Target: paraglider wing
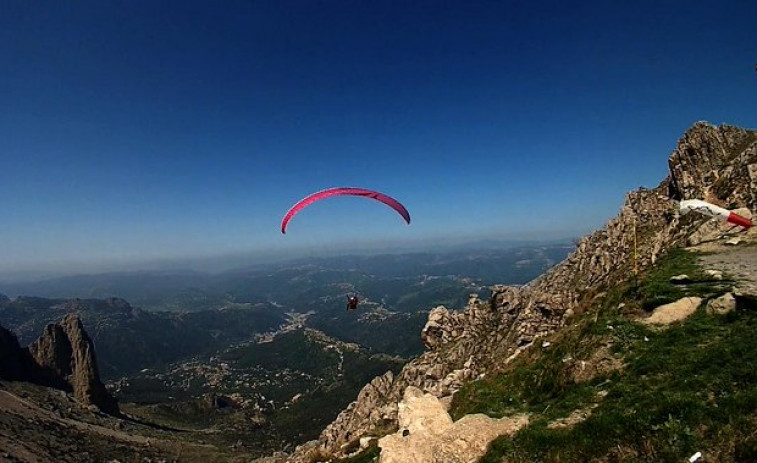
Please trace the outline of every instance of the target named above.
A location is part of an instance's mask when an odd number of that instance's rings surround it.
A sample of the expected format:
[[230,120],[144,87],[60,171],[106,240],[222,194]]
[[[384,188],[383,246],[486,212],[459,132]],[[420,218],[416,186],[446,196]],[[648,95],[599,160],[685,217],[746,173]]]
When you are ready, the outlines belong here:
[[399,213],[409,225],[410,221],[410,216],[408,211],[400,202],[393,198],[382,193],[366,189],[349,187],[350,188],[331,188],[314,193],[304,198],[298,202],[287,212],[282,221],[281,226],[281,232],[285,235],[287,225],[294,215],[306,207],[315,202],[331,196],[342,195],[360,196],[370,198],[381,202],[387,205]]

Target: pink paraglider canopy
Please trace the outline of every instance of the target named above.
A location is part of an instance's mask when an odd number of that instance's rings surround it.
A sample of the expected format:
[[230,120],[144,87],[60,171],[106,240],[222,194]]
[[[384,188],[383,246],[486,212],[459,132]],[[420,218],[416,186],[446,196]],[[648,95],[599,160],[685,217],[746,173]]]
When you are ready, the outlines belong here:
[[410,216],[408,211],[400,202],[393,198],[382,193],[361,188],[347,187],[345,188],[331,188],[314,193],[304,198],[298,202],[287,212],[282,221],[281,226],[281,232],[285,235],[287,225],[294,215],[306,207],[315,202],[331,196],[343,195],[360,196],[370,198],[381,202],[387,205],[399,213],[409,225],[410,221]]

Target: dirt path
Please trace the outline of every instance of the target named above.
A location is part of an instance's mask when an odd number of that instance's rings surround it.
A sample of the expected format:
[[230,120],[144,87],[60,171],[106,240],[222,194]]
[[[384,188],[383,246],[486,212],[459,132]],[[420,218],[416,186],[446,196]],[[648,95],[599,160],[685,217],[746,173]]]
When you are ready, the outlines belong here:
[[59,417],[54,413],[48,410],[43,409],[5,390],[0,390],[0,409],[5,413],[14,413],[28,420],[38,419],[57,423],[63,426],[72,427],[82,431],[93,432],[103,436],[110,437],[125,441],[141,444],[147,444],[151,439],[143,436],[134,435],[97,425]]
[[737,290],[747,294],[757,295],[757,227],[753,227],[748,233],[743,233],[736,236],[740,243],[733,245],[726,244],[731,238],[717,240],[689,248],[701,252],[700,261],[705,269],[711,269],[720,270],[737,281]]
[[[66,462],[86,462],[118,460],[125,461],[141,461],[145,458],[152,461],[166,460],[215,462],[236,460],[212,445],[174,437],[161,431],[142,430],[135,432],[133,423],[126,424],[130,429],[117,429],[127,423],[118,418],[93,414],[75,405],[72,412],[69,402],[57,402],[61,396],[61,392],[29,385],[34,397],[48,404],[44,406],[37,405],[36,400],[19,395],[18,390],[25,392],[25,386],[19,382],[10,390],[0,384],[0,463],[8,461],[30,463],[55,461]],[[58,410],[71,416],[61,416]],[[154,435],[144,433],[154,431]]]

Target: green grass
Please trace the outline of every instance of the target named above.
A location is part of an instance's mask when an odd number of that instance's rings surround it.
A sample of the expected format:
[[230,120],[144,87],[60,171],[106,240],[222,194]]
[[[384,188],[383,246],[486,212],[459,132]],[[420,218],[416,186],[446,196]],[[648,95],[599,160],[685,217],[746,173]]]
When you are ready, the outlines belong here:
[[[692,296],[705,297],[715,294],[719,295],[727,291],[727,282],[714,281],[705,275],[697,262],[696,254],[680,249],[674,249],[660,259],[657,265],[644,275],[641,276],[643,280],[637,288],[633,288],[625,295],[641,302],[641,309],[650,310],[660,305],[675,301],[685,296]],[[692,285],[675,285],[670,282],[671,277],[683,274],[689,275]]]
[[[612,375],[605,387],[609,393],[589,419],[569,430],[548,430],[544,416],[512,440],[500,439],[495,442],[484,461],[536,461],[581,461],[602,457],[618,446],[629,450],[634,457],[654,461],[676,461],[699,450],[730,446],[741,440],[748,441],[750,435],[757,431],[754,416],[757,411],[757,362],[757,314],[744,312],[724,317],[710,317],[700,311],[688,322],[652,337],[648,343],[637,343],[628,354],[626,369]],[[589,403],[580,403],[587,385],[567,387],[563,397],[578,407]]]
[[[697,451],[703,451],[710,461],[757,461],[757,318],[757,305],[751,299],[742,301],[739,310],[724,316],[707,316],[702,307],[686,321],[659,332],[629,321],[619,313],[618,302],[643,308],[662,298],[678,298],[698,292],[705,295],[717,294],[720,290],[705,286],[677,288],[669,283],[670,276],[686,272],[692,279],[703,276],[696,266],[696,257],[682,251],[675,251],[660,261],[658,267],[641,278],[639,284],[608,293],[602,306],[589,311],[575,327],[554,336],[549,350],[535,349],[524,354],[503,374],[469,384],[456,394],[450,411],[455,419],[469,413],[481,412],[497,417],[522,412],[531,413],[531,424],[511,438],[497,438],[481,462],[659,461],[680,462]],[[607,352],[623,361],[623,368],[577,383],[569,368],[573,361],[589,360],[593,352],[609,343]],[[591,417],[569,429],[548,429],[548,422],[595,403]],[[603,400],[597,397],[600,390],[607,394]]]
[[573,409],[575,405],[582,403],[594,393],[589,385],[575,386],[562,360],[569,357],[576,359],[586,359],[600,338],[588,340],[585,344],[580,342],[578,336],[569,336],[554,344],[553,349],[534,354],[522,359],[519,367],[513,369],[506,374],[488,378],[482,381],[469,383],[454,396],[451,412],[452,417],[456,420],[469,413],[483,413],[493,417],[500,417],[517,413],[539,413],[546,409],[549,416]]

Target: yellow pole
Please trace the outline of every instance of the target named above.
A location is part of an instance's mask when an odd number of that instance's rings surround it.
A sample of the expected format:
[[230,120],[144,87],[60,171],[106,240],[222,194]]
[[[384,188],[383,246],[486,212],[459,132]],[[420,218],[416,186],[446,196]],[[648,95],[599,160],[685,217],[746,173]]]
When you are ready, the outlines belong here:
[[636,222],[636,218],[634,215],[633,226],[633,242],[634,246],[633,251],[634,276],[635,277],[637,276],[638,272],[638,268],[637,261],[638,257],[637,244],[637,235]]

